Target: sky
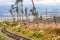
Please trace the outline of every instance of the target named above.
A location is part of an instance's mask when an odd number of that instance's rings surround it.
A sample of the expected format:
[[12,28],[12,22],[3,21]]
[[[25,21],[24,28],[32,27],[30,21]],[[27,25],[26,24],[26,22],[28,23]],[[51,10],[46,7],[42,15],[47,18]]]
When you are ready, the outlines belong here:
[[[60,4],[60,0],[34,0],[34,3],[37,5],[56,5]],[[3,5],[10,5],[14,4],[15,0],[0,0],[0,6]],[[23,0],[24,2],[23,3],[27,5],[31,4],[31,0]]]
[[[41,8],[45,8],[43,7],[49,8],[49,10],[56,8],[60,9],[60,0],[33,0],[36,7],[37,5],[38,9]],[[10,9],[11,5],[13,5],[14,4],[16,0],[0,0],[0,12],[3,12],[8,11]],[[23,0],[23,3],[25,6],[32,5],[32,4],[31,0]],[[0,14],[1,16],[1,13]]]
[[0,0],[0,6],[5,6],[9,5],[14,4],[14,1],[16,0]]

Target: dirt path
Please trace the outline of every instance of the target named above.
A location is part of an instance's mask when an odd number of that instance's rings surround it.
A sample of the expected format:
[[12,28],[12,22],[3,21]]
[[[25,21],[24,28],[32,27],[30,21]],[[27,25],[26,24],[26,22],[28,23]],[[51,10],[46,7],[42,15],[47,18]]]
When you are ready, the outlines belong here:
[[[26,37],[20,36],[11,32],[10,33],[7,29],[6,31],[6,28],[7,27],[3,28],[2,27],[1,32],[5,34],[5,36],[7,39],[8,40],[31,40],[31,39]],[[14,39],[11,39],[12,37]],[[10,39],[8,39],[9,37]],[[7,35],[7,36],[6,37],[6,35]]]
[[1,27],[0,29],[0,33],[4,34],[3,35],[3,38],[5,38],[5,40],[16,40],[14,39],[9,37],[3,33],[1,31]]

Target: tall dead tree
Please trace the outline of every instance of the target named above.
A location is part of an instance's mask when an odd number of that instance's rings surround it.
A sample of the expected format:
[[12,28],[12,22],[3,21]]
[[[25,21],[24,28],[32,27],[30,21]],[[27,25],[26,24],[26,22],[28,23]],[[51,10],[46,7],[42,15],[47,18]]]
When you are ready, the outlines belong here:
[[15,19],[13,13],[13,6],[12,4],[10,11],[9,11],[13,19],[13,22],[15,22]]
[[47,12],[47,7],[46,10],[46,20],[45,21],[47,22],[48,13]]
[[40,18],[40,22],[42,22],[43,18],[42,19],[42,15],[41,13],[39,20]]
[[56,16],[53,16],[53,20],[56,26],[57,26],[57,23]]
[[[23,0],[16,0],[15,4],[16,6],[17,17],[17,21],[20,21],[18,20],[19,18],[18,19],[19,15],[18,17],[19,13],[18,5],[20,2],[22,6],[22,4]],[[23,12],[22,11],[22,13],[23,13]]]
[[28,8],[25,8],[25,12],[26,20],[28,21],[27,9]]
[[21,2],[21,8],[22,18],[22,22],[23,20],[23,12],[24,14],[23,9],[23,2]]
[[35,21],[38,16],[37,12],[36,11],[35,4],[34,6],[34,2],[35,1],[31,0],[32,2],[33,7],[32,12],[33,17],[34,15],[34,19]]

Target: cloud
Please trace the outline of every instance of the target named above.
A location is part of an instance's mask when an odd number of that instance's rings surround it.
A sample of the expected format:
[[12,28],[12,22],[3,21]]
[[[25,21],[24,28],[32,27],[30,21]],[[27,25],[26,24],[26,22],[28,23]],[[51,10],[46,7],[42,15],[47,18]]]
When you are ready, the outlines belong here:
[[[34,4],[37,5],[56,5],[60,4],[60,0],[34,0]],[[31,3],[32,5],[31,0],[24,0],[24,4],[27,5],[31,5]]]
[[0,0],[0,5],[10,5],[14,4],[15,0]]
[[[37,5],[55,5],[60,4],[60,0],[34,0],[34,4]],[[10,5],[14,4],[15,0],[0,0],[0,5]],[[32,4],[31,0],[23,0],[24,5],[32,5]]]

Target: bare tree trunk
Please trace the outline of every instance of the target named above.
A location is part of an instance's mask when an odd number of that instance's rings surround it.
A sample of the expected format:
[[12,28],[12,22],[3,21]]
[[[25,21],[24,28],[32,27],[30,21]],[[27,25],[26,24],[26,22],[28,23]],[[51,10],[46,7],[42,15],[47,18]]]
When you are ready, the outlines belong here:
[[12,9],[10,9],[10,13],[13,19],[13,22],[15,22],[15,20],[14,16],[12,12]]
[[22,16],[22,22],[23,20],[23,2],[21,2],[21,8],[22,6],[21,10]]
[[18,11],[18,3],[15,5],[17,5],[16,7],[17,19],[17,23],[18,21],[18,14],[19,16]]

